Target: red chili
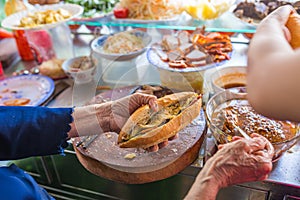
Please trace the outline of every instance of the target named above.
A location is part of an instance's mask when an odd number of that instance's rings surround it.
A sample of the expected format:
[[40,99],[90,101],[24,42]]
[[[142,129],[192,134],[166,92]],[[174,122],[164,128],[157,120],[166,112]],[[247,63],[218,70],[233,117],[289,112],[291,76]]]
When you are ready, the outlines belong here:
[[116,8],[112,11],[114,12],[114,16],[117,18],[127,18],[129,14],[129,10],[126,8]]
[[7,31],[4,29],[0,28],[0,39],[5,38],[13,38],[13,34],[11,32]]

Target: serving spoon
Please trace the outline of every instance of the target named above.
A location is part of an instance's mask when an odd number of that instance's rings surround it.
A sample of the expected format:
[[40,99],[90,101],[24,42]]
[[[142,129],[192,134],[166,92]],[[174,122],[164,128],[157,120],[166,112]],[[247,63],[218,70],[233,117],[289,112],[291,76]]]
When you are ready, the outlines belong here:
[[246,139],[251,139],[251,137],[244,131],[238,126],[233,122],[232,125],[235,126],[233,127],[237,129],[242,136]]
[[243,130],[238,126],[237,127],[238,120],[237,115],[234,115],[231,111],[227,110],[226,113],[226,115],[231,116],[230,118],[232,119],[230,122],[231,125],[236,129],[237,129],[240,134],[246,139],[251,139],[251,137]]

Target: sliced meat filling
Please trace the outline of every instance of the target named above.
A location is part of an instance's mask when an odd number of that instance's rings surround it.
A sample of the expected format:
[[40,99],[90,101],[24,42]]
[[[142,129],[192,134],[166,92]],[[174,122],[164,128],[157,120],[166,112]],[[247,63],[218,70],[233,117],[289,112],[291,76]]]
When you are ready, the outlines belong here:
[[181,102],[177,102],[168,106],[164,107],[164,108],[157,112],[152,112],[147,115],[149,117],[141,119],[131,130],[127,135],[122,138],[125,141],[137,136],[145,134],[150,131],[151,131],[156,128],[162,126],[178,115],[188,107],[194,103],[195,103],[197,99],[196,95]]

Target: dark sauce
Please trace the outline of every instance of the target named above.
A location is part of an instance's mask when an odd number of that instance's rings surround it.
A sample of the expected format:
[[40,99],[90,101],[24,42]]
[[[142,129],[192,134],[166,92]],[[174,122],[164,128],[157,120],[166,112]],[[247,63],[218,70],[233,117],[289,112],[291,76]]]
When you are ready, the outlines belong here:
[[238,87],[244,87],[247,85],[243,83],[230,83],[223,85],[224,90],[225,89],[228,89]]

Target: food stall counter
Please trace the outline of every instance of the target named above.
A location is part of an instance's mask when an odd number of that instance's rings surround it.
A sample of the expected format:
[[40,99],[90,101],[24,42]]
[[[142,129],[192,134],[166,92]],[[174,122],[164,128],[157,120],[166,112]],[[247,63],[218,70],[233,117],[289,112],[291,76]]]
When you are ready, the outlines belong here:
[[[211,135],[208,131],[199,153],[199,158],[191,165],[186,168],[176,175],[166,179],[149,183],[141,184],[126,184],[113,181],[97,176],[87,171],[76,158],[76,154],[74,150],[71,146],[65,151],[66,155],[62,157],[58,155],[32,158],[15,161],[16,164],[27,171],[34,176],[36,180],[54,196],[59,200],[61,197],[75,199],[178,199],[182,199],[188,191],[206,159],[213,153],[216,147]],[[295,199],[300,196],[299,186],[300,188],[300,168],[299,164],[300,156],[300,146],[296,145],[291,149],[280,157],[274,164],[273,170],[267,180],[260,182],[256,182],[241,184],[222,189],[219,193],[217,199],[221,200],[234,199]],[[74,92],[78,86],[74,86],[70,80],[66,79],[57,80],[56,82],[65,82],[70,86],[60,93],[46,105],[50,107],[81,105],[94,96],[105,90],[100,90],[95,93],[95,88],[108,84],[100,78],[102,74],[98,72],[95,81],[85,84],[81,84],[79,90],[87,92],[83,95],[76,95]],[[137,75],[138,84],[142,84],[153,83],[160,84],[159,75],[152,66],[144,62],[145,54],[142,54],[137,60],[137,65],[141,66]],[[229,66],[240,65],[246,65],[246,55],[248,44],[244,42],[233,43],[234,51],[231,60],[225,64]],[[89,42],[94,37],[86,35],[75,35],[73,38],[75,55],[89,54]],[[4,70],[6,74],[11,74],[16,70],[32,68],[32,63],[20,61],[13,66],[10,66]],[[124,86],[110,83],[109,88]],[[206,77],[209,77],[213,70],[207,72]],[[139,77],[140,73],[144,76]],[[93,91],[89,91],[92,87]]]

